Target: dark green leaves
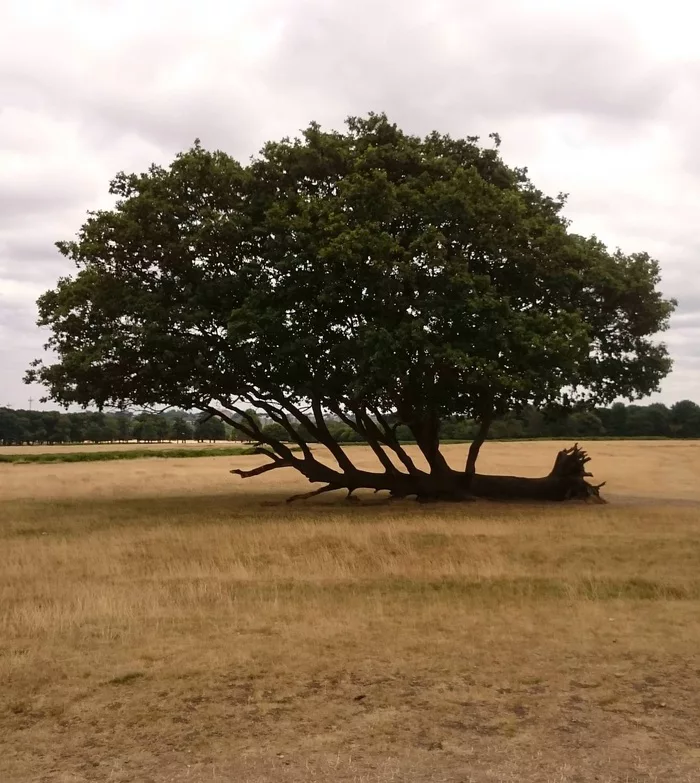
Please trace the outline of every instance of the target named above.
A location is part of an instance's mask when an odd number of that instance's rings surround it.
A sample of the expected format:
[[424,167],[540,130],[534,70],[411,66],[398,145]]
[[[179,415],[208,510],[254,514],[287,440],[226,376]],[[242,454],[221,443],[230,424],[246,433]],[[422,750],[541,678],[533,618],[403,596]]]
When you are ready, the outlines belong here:
[[59,243],[60,250],[78,264],[77,274],[40,299],[40,323],[50,329],[56,363],[32,371],[59,402],[165,404],[187,407],[237,399],[300,402],[314,398],[326,406],[400,412],[404,419],[462,414],[478,418],[488,413],[587,399],[603,405],[618,396],[635,397],[651,393],[671,368],[667,352],[653,337],[666,326],[674,304],[658,294],[658,264],[644,254],[611,253],[596,240],[572,235],[561,213],[564,197],[548,198],[528,181],[526,171],[505,166],[496,149],[479,147],[475,139],[457,140],[434,133],[424,140],[405,134],[382,115],[349,119],[347,133],[326,133],[312,123],[301,140],[267,143],[260,157],[244,167],[221,152],[209,153],[197,144],[166,168],[153,167],[143,175],[118,174],[111,187],[120,200],[114,210],[92,214],[74,242]]

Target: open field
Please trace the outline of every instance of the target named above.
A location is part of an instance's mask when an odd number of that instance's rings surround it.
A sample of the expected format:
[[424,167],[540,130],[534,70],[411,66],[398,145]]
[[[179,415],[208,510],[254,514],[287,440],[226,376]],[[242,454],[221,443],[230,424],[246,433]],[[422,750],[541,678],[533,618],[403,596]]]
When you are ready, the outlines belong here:
[[[589,444],[596,481],[608,480],[608,506],[384,503],[369,495],[357,506],[330,495],[288,507],[282,499],[308,486],[286,470],[241,482],[227,469],[260,464],[256,457],[39,465],[0,465],[0,782],[165,781],[281,781],[523,783],[699,781],[700,772],[700,442],[623,442]],[[546,474],[561,443],[486,444],[480,472]],[[448,446],[446,452],[456,465],[463,461],[466,446]],[[367,448],[353,447],[352,458],[372,465]]]
[[73,444],[49,444],[14,446],[0,446],[0,454],[34,454],[73,453],[77,451],[85,453],[107,451],[115,451],[136,449],[140,450],[185,449],[191,449],[198,450],[208,448],[216,449],[227,448],[234,446],[243,446],[247,444],[229,441],[218,441],[213,443],[192,441],[181,442],[177,441],[169,441],[149,443],[132,441],[127,443]]
[[170,459],[237,456],[254,453],[254,449],[250,447],[230,446],[226,448],[176,448],[144,449],[135,447],[118,450],[81,450],[77,449],[73,451],[0,453],[0,463],[25,464],[45,464],[112,461],[140,460],[157,458],[162,459]]

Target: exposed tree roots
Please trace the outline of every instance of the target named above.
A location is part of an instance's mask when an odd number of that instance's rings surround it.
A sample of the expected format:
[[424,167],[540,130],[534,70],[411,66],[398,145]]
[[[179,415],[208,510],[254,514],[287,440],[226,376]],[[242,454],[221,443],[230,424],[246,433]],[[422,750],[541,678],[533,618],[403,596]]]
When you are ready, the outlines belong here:
[[600,490],[606,482],[596,485],[585,480],[593,475],[584,468],[591,458],[576,443],[572,448],[562,450],[558,453],[551,471],[547,476],[539,478],[527,478],[512,476],[500,476],[475,474],[470,487],[472,493],[478,497],[505,500],[520,500],[524,499],[557,501],[574,500],[592,501],[602,503],[606,502],[600,495]]

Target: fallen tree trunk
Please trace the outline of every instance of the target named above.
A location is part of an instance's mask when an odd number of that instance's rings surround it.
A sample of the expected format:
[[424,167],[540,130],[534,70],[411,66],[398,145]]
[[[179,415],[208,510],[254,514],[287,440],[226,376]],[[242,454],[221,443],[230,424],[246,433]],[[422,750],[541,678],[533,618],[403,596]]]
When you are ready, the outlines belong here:
[[402,488],[390,494],[395,497],[415,496],[419,502],[472,500],[478,498],[486,498],[494,500],[532,500],[562,502],[568,500],[580,500],[606,503],[600,496],[600,489],[605,483],[594,485],[585,480],[592,475],[584,468],[591,458],[576,444],[569,449],[564,449],[557,454],[553,468],[547,476],[535,478],[503,475],[490,475],[452,471],[449,476],[441,476],[435,485],[431,485],[430,476],[424,486],[407,492]]
[[576,499],[581,500],[592,500],[599,503],[607,502],[600,496],[600,489],[605,483],[594,485],[585,480],[592,475],[584,468],[591,458],[576,443],[572,448],[563,450],[558,453],[552,470],[546,477],[530,478],[510,476],[474,474],[469,489],[474,496],[499,500],[528,500],[561,501]]
[[584,466],[591,460],[577,444],[558,453],[553,468],[547,476],[536,478],[512,476],[487,475],[457,471],[448,468],[430,473],[418,470],[408,473],[400,472],[396,469],[382,473],[353,469],[340,472],[312,458],[299,459],[290,453],[286,460],[260,446],[256,452],[271,458],[271,463],[248,470],[230,471],[244,478],[256,476],[281,468],[291,467],[299,471],[312,483],[324,484],[321,488],[289,497],[288,502],[308,498],[335,490],[346,490],[349,499],[357,489],[372,489],[376,492],[388,491],[392,499],[414,497],[420,502],[452,501],[456,502],[487,498],[497,500],[519,500],[562,501],[575,499],[605,502],[599,495],[600,485],[589,484],[585,479],[591,475]]

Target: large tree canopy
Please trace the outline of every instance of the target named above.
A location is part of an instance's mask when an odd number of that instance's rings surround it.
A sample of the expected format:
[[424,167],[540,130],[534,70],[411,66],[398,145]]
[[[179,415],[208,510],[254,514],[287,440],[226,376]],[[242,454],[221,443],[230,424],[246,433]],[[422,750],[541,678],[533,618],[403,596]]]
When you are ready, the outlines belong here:
[[[493,418],[529,405],[606,404],[619,397],[634,399],[653,392],[672,366],[665,347],[653,337],[666,328],[674,303],[658,293],[659,267],[646,253],[610,252],[599,240],[573,234],[562,214],[564,196],[547,197],[531,183],[526,170],[508,167],[499,156],[497,135],[484,148],[474,136],[463,140],[434,133],[423,139],[404,133],[382,115],[348,119],[346,132],[326,132],[313,123],[299,139],[271,142],[245,167],[223,152],[208,152],[197,143],[166,168],[154,165],[143,175],[119,173],[110,186],[117,199],[114,209],[91,213],[75,241],[57,243],[61,252],[75,261],[79,272],[39,298],[40,325],[49,326],[56,363],[34,365],[27,378],[45,383],[53,400],[84,405],[171,405],[215,413],[266,446],[260,450],[272,461],[251,474],[288,465],[331,487],[389,489],[398,494],[447,494],[470,485],[478,449]],[[440,419],[459,413],[483,423],[463,472],[450,470],[440,452],[438,430]],[[323,414],[333,414],[364,435],[381,461],[382,473],[360,472],[327,432]],[[245,411],[252,406],[283,427],[301,454],[266,434]],[[416,467],[393,435],[398,424],[408,425],[429,467]],[[300,426],[329,448],[337,466],[323,466],[298,434]]]

